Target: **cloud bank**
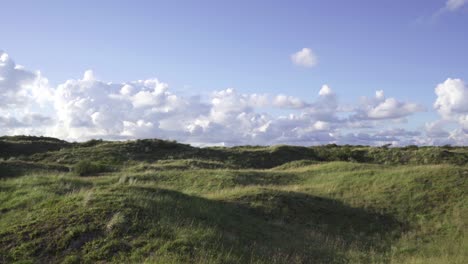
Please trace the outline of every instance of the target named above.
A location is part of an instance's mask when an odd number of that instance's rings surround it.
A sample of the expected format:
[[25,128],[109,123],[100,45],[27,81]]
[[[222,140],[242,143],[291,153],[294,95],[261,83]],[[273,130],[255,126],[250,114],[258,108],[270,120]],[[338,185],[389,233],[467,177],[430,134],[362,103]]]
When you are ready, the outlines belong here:
[[[354,105],[344,104],[330,86],[325,84],[315,91],[315,100],[306,100],[286,94],[246,94],[230,88],[213,91],[208,97],[187,95],[171,91],[170,85],[157,79],[138,80],[121,83],[106,82],[96,78],[92,71],[86,71],[79,79],[70,79],[55,87],[50,87],[48,80],[38,72],[31,71],[17,64],[4,52],[0,52],[0,134],[12,135],[17,134],[44,135],[79,141],[95,138],[112,139],[159,138],[172,139],[196,145],[292,144],[299,145],[312,145],[332,143],[378,145],[390,143],[396,145],[421,144],[467,144],[468,118],[468,87],[461,79],[448,79],[435,88],[437,98],[433,106],[441,118],[423,125],[416,132],[403,128],[409,117],[427,109],[419,104],[385,96],[384,91],[378,90],[373,97],[364,97]],[[307,66],[309,50],[303,49],[297,59]]]

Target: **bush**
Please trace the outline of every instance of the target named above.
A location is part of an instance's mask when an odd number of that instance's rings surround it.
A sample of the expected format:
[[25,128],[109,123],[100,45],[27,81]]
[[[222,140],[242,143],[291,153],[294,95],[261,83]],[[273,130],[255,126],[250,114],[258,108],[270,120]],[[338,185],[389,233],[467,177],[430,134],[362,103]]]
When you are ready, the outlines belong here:
[[89,140],[80,144],[81,146],[86,147],[92,147],[103,143],[105,142],[101,139],[92,139],[90,140]]
[[108,166],[100,162],[93,162],[84,160],[79,162],[74,166],[73,170],[77,175],[82,176],[88,176],[94,174],[105,172],[109,171],[110,170]]
[[18,173],[15,170],[6,164],[0,163],[0,179],[4,177],[9,177],[14,176]]

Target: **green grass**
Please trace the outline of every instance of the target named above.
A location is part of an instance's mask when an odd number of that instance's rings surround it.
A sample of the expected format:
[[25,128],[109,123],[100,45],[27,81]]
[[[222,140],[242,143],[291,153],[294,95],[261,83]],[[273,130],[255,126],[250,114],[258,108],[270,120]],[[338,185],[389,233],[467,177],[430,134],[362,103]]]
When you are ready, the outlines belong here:
[[[423,152],[417,162],[397,165],[383,162],[363,163],[344,161],[330,161],[317,159],[306,159],[292,147],[252,147],[199,149],[167,142],[149,141],[154,149],[141,153],[129,142],[112,142],[93,141],[56,151],[39,153],[0,162],[0,263],[97,263],[101,262],[130,263],[468,263],[468,241],[465,235],[468,222],[468,166],[449,161],[441,164],[425,164]],[[83,178],[72,170],[84,155],[90,160],[112,166],[113,171],[91,170]],[[234,154],[224,162],[205,153],[220,150],[227,156],[235,153],[247,154],[242,159],[250,161],[242,165],[240,154]],[[272,161],[260,158],[260,169],[252,165],[257,157],[277,157],[278,152],[291,154]],[[58,161],[59,153],[70,155]],[[425,151],[414,147],[407,151]],[[464,155],[463,149],[457,150]]]
[[73,172],[78,175],[81,176],[86,176],[95,175],[100,173],[107,172],[111,171],[111,169],[108,165],[104,164],[101,162],[95,162],[87,160],[82,160],[73,166]]

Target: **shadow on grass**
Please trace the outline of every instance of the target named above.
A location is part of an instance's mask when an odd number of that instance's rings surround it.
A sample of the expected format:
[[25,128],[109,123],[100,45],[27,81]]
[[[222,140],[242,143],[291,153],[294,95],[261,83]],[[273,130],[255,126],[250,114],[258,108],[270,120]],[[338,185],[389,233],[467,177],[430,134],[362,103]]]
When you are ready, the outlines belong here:
[[285,173],[254,171],[236,171],[233,181],[236,185],[246,186],[251,185],[285,185],[299,182],[299,178],[297,175],[290,173]]
[[86,207],[81,208],[72,203],[58,204],[42,217],[30,222],[21,221],[12,229],[0,231],[0,253],[5,256],[6,261],[34,260],[34,262],[60,262],[71,256],[78,262],[117,261],[142,261],[151,256],[173,256],[178,263],[203,263],[207,253],[211,256],[216,256],[216,263],[248,263],[256,261],[263,263],[346,263],[344,252],[354,245],[359,245],[361,250],[387,251],[391,238],[402,229],[402,225],[390,216],[374,214],[363,209],[353,208],[333,200],[290,192],[269,192],[243,197],[234,201],[221,201],[192,196],[169,190],[137,186],[116,186],[96,194]]
[[19,161],[0,161],[0,179],[5,178],[9,178],[21,176],[33,172],[68,172],[69,168],[65,166],[36,163],[31,162]]
[[391,240],[397,238],[400,233],[408,228],[406,224],[399,221],[389,214],[381,214],[361,208],[352,207],[336,200],[295,192],[277,191],[265,189],[259,193],[237,197],[232,203],[238,204],[246,208],[251,214],[263,219],[266,223],[272,223],[278,226],[286,226],[298,231],[303,234],[310,233],[316,235],[324,235],[327,239],[331,239],[339,244],[344,248],[357,245],[361,248],[367,250],[371,248],[374,250],[384,251],[388,250]]

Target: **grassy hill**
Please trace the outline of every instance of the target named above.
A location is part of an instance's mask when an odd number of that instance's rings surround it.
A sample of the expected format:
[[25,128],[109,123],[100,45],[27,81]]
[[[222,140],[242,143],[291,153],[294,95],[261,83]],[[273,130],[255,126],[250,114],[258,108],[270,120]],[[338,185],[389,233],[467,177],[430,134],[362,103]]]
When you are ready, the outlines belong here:
[[271,146],[249,146],[229,148],[197,148],[175,142],[158,140],[144,140],[117,142],[95,140],[82,143],[70,143],[51,138],[21,137],[1,137],[0,142],[0,222],[0,263],[94,263],[98,262],[137,263],[468,263],[468,240],[465,236],[468,222],[468,147],[418,147],[394,148],[332,145],[315,147]]

